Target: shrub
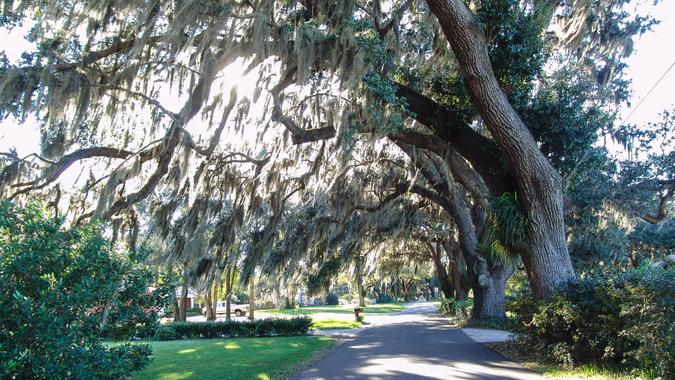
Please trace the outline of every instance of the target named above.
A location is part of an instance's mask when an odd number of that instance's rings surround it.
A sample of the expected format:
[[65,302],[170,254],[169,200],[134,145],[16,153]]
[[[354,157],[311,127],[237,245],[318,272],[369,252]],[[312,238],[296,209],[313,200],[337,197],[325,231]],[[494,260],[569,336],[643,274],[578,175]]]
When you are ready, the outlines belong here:
[[3,200],[0,204],[0,322],[0,378],[29,378],[33,379],[72,378],[122,378],[148,364],[149,347],[123,345],[108,349],[100,343],[99,315],[95,312],[108,302],[117,300],[121,282],[127,275],[126,255],[121,252],[113,252],[108,241],[103,238],[99,227],[91,225],[67,230],[62,228],[62,220],[51,217],[37,204],[22,208]]
[[336,293],[330,292],[329,292],[326,297],[325,300],[326,304],[329,305],[339,305],[339,298]]
[[232,337],[249,337],[302,335],[307,334],[312,324],[312,318],[307,316],[289,318],[288,319],[276,318],[254,320],[252,321],[228,321],[186,322],[175,322],[165,325],[159,327],[154,337],[159,340],[167,340],[185,338],[209,338]]
[[458,318],[462,320],[466,320],[470,319],[473,306],[473,302],[470,300],[462,300],[458,301],[453,298],[447,298],[441,297],[441,304],[440,308],[442,313]]
[[386,293],[380,293],[377,297],[375,302],[378,304],[388,303],[392,303],[394,300],[393,298],[390,294]]
[[[159,324],[158,310],[169,307],[175,296],[173,291],[178,285],[179,278],[173,273],[166,273],[158,274],[156,270],[143,264],[145,260],[152,252],[143,246],[128,255],[124,261],[123,276],[118,284],[124,284],[117,287],[105,327],[101,333],[105,336],[120,340],[134,338],[148,338],[152,337]],[[105,308],[101,307],[95,311],[96,318],[101,319]],[[152,291],[148,291],[152,285]],[[155,282],[156,277],[159,281]]]
[[638,370],[647,377],[665,376],[669,373],[675,373],[675,351],[673,343],[673,322],[675,318],[675,270],[644,268],[616,274],[598,274],[575,280],[562,287],[550,302],[532,307],[532,301],[515,302],[523,311],[534,310],[530,315],[524,314],[519,315],[523,334],[520,341],[526,345],[548,355],[550,360],[569,365],[575,365],[592,362],[601,365]]
[[159,326],[156,331],[154,337],[154,339],[162,341],[171,340],[177,339],[177,333],[175,328],[171,326],[165,325],[163,326]]

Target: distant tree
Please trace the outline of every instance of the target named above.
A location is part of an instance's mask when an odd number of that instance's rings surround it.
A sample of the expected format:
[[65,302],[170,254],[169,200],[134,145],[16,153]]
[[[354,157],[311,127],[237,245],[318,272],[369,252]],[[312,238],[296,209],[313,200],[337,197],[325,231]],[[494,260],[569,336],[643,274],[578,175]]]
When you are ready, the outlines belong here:
[[[164,0],[134,4],[110,1],[26,0],[4,3],[0,23],[10,27],[24,22],[34,24],[29,38],[37,45],[18,62],[0,61],[0,118],[38,116],[42,133],[42,154],[20,157],[11,151],[4,153],[0,189],[7,197],[19,198],[30,192],[40,192],[76,223],[93,218],[105,220],[126,217],[144,207],[152,219],[150,231],[168,241],[167,261],[188,266],[187,277],[203,283],[223,269],[231,245],[244,245],[240,281],[246,282],[273,249],[287,209],[339,193],[332,180],[365,167],[355,159],[358,143],[398,146],[397,158],[411,162],[419,175],[406,173],[400,187],[351,188],[365,193],[353,203],[335,204],[339,215],[327,230],[357,231],[360,218],[350,216],[365,211],[351,206],[373,206],[400,192],[412,192],[443,207],[456,226],[458,243],[474,279],[474,292],[484,294],[474,311],[500,315],[496,294],[511,270],[495,260],[488,262],[480,251],[494,199],[514,193],[525,234],[508,251],[521,256],[536,298],[549,298],[557,285],[576,276],[568,253],[564,213],[564,174],[572,163],[557,156],[555,135],[567,144],[582,136],[587,146],[594,136],[584,113],[572,118],[557,118],[555,96],[569,94],[547,82],[544,65],[551,62],[585,74],[598,88],[596,99],[621,98],[623,60],[629,55],[634,37],[648,28],[652,20],[624,12],[628,0],[586,1],[527,0],[443,0],[380,2],[302,0],[287,2],[261,0],[236,4],[213,0],[198,2]],[[218,89],[220,84],[234,80],[225,70],[236,62],[243,63],[243,73],[254,73],[255,89],[250,97]],[[81,163],[88,164],[77,192],[58,187],[59,176]],[[346,240],[344,255],[320,249],[323,262],[355,263],[351,240]],[[238,133],[255,129],[255,146],[233,145],[223,141],[226,131]],[[318,252],[278,250],[290,255],[304,254],[312,267],[320,261]],[[256,99],[264,106],[262,112],[252,115]],[[569,133],[580,120],[584,132]],[[202,132],[193,127],[198,121],[208,125]],[[387,156],[391,167],[402,163]],[[552,81],[563,87],[567,81]]]

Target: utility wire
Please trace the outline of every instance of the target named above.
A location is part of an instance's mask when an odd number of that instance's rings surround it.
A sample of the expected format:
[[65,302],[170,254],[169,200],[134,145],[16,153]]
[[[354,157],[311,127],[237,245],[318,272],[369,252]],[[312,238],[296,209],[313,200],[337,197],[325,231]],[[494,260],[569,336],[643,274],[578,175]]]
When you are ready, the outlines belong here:
[[[644,102],[670,71],[675,65],[675,60],[671,64],[649,90],[645,95],[631,111],[626,118],[623,119],[619,125],[620,126],[624,125],[636,111]],[[573,167],[564,178],[565,184],[564,186],[566,189],[569,184],[569,179],[573,177],[581,164],[586,161],[592,148],[589,147],[584,153],[582,157]]]
[[629,114],[620,124],[621,125],[625,124],[636,111],[644,102],[665,77],[669,72],[675,65],[675,61],[674,60],[671,64],[661,76],[654,84],[645,95],[639,102],[631,111]]

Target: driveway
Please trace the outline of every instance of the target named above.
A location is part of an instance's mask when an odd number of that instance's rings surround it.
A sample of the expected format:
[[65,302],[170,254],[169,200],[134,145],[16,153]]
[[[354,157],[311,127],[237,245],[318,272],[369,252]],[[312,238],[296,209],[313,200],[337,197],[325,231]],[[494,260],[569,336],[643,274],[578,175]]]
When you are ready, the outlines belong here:
[[518,364],[472,340],[459,329],[449,326],[447,319],[439,315],[436,308],[429,303],[419,303],[411,305],[400,313],[388,316],[379,316],[372,319],[373,325],[339,346],[324,358],[298,375],[295,379],[508,379],[519,380],[542,379],[542,377],[524,368]]

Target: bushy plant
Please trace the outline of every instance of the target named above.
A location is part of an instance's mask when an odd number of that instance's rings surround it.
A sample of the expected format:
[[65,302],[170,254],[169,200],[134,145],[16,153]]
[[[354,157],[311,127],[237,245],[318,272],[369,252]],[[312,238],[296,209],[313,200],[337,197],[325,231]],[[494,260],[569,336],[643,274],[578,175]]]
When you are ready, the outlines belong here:
[[638,370],[643,376],[657,377],[675,373],[675,349],[673,344],[675,313],[675,271],[651,268],[641,268],[621,273],[588,275],[563,286],[549,302],[536,305],[530,300],[515,302],[519,308],[522,331],[521,342],[526,346],[548,355],[550,360],[569,365],[576,365],[590,362],[601,365]]
[[441,297],[441,303],[440,308],[442,313],[455,317],[461,320],[468,320],[471,316],[473,306],[473,302],[470,300],[460,300],[458,301],[453,298],[449,298]]
[[164,325],[158,327],[155,332],[154,338],[155,340],[164,341],[177,339],[178,336],[176,330],[173,326]]
[[[102,319],[106,307],[110,308],[105,325],[101,332],[105,336],[117,339],[142,338],[151,338],[159,324],[159,311],[163,308],[168,308],[175,297],[174,290],[178,285],[179,278],[174,273],[157,273],[157,269],[146,266],[144,262],[151,251],[143,246],[125,257],[123,261],[123,275],[112,298],[102,307],[96,308],[96,317]],[[193,315],[201,314],[200,309],[196,308]],[[151,286],[156,278],[160,280]]]
[[38,204],[20,207],[3,200],[0,204],[0,322],[0,378],[63,379],[70,378],[91,379],[118,379],[147,365],[150,351],[147,346],[123,345],[108,349],[100,343],[100,318],[95,312],[110,300],[114,300],[121,280],[125,275],[124,254],[112,250],[108,241],[103,238],[99,227],[92,225],[70,229],[63,229],[62,220],[52,217]]
[[386,293],[379,293],[375,301],[377,304],[390,303],[394,302],[394,300],[392,296],[390,294]]
[[187,322],[176,322],[161,326],[157,330],[154,337],[158,340],[167,340],[187,338],[206,338],[239,337],[281,336],[302,335],[307,334],[312,324],[312,317],[305,316],[286,319],[279,318],[260,319],[251,321],[227,321]]
[[330,292],[329,292],[326,297],[325,300],[326,304],[329,305],[339,305],[339,298],[336,293]]

